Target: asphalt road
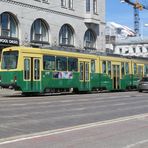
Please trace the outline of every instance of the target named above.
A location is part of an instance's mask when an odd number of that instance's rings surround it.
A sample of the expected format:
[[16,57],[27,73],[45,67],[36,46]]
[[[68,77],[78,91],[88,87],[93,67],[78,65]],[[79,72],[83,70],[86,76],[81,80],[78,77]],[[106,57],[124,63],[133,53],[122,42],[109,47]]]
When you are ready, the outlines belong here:
[[15,93],[12,91],[0,90],[0,148],[24,148],[28,147],[43,148],[90,148],[90,147],[95,148],[121,148],[130,148],[134,147],[139,148],[148,148],[148,93],[128,92],[106,93],[91,94],[73,95],[51,96],[25,97],[20,96],[19,93]]

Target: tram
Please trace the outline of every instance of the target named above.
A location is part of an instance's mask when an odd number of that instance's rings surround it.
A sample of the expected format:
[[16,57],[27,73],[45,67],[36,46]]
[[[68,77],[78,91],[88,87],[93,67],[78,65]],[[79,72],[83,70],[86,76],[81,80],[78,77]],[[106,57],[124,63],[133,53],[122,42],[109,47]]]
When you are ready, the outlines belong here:
[[62,92],[72,90],[75,92],[90,92],[94,90],[106,90],[110,91],[115,90],[125,90],[129,89],[136,88],[141,77],[148,74],[148,58],[127,57],[114,55],[108,55],[90,54],[77,52],[47,49],[26,47],[10,47],[3,49],[2,54],[1,66],[0,71],[0,86],[3,88],[18,90],[25,94],[30,93]]

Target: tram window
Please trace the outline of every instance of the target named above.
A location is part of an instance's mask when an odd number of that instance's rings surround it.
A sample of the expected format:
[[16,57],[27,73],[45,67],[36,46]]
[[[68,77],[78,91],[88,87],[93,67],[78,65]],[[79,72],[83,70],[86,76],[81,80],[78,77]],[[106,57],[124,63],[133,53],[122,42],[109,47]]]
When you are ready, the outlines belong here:
[[40,63],[39,59],[34,59],[34,78],[35,80],[39,80],[40,78]]
[[106,73],[106,61],[103,61],[102,64],[102,73]]
[[16,69],[17,68],[18,58],[18,51],[6,51],[3,53],[2,60],[2,67],[0,68],[5,69]]
[[126,62],[125,65],[125,70],[126,74],[129,74],[129,63]]
[[108,61],[108,75],[111,76],[111,63],[112,62]]
[[68,71],[78,71],[78,59],[76,58],[68,58]]
[[144,68],[144,75],[148,75],[148,65],[145,65]]
[[43,69],[46,70],[55,70],[55,57],[54,56],[50,56],[47,55],[43,56]]
[[85,80],[89,80],[89,63],[86,63],[85,66]]
[[80,80],[81,80],[85,79],[83,78],[84,74],[84,64],[82,63],[80,63]]
[[30,59],[24,59],[24,78],[25,80],[29,80],[30,78]]
[[134,65],[134,74],[137,74],[137,66],[135,62]]
[[91,73],[95,73],[96,72],[95,65],[95,60],[91,60]]
[[125,74],[125,69],[123,61],[121,64],[121,73],[123,77]]
[[56,70],[61,71],[67,71],[67,58],[63,57],[56,57]]
[[143,67],[140,65],[138,65],[138,76],[141,76],[139,77],[143,76]]

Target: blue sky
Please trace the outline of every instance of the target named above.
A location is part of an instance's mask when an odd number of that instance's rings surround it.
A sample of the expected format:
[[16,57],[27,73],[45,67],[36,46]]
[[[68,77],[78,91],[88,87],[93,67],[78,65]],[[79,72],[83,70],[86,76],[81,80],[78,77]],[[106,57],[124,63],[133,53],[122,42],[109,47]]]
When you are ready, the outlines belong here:
[[[127,4],[128,3],[121,3],[120,0],[106,0],[106,21],[112,21],[118,23],[122,25],[125,25],[133,29],[134,27],[134,13],[133,8],[132,6]],[[140,16],[140,31],[143,36],[148,36],[148,27],[144,27],[144,24],[148,24],[148,10],[143,10],[139,12]],[[147,4],[148,6],[148,0],[141,0],[141,3],[142,1],[144,5]]]

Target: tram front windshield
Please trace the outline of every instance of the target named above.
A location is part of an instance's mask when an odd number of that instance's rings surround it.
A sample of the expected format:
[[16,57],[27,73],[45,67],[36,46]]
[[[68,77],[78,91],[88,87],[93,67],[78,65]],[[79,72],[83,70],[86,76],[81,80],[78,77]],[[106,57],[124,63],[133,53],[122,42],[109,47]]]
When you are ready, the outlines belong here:
[[18,58],[18,51],[7,51],[3,52],[2,60],[1,69],[16,69],[17,68]]

